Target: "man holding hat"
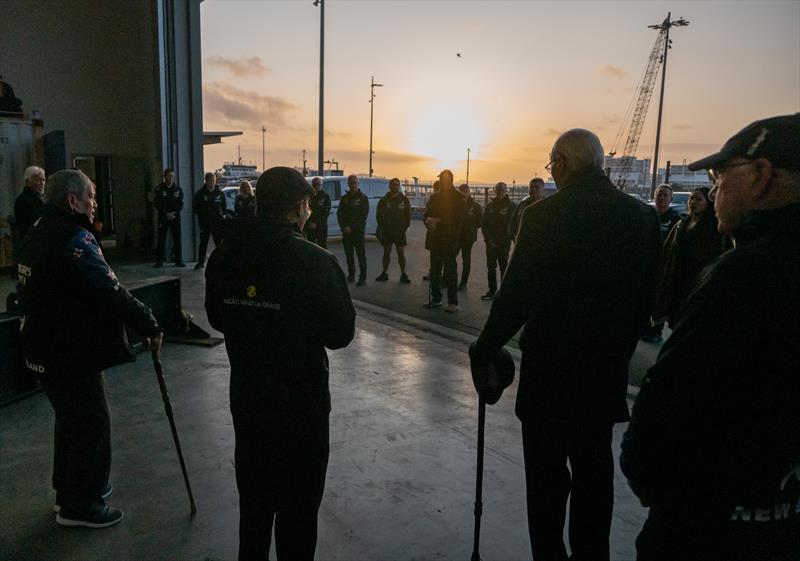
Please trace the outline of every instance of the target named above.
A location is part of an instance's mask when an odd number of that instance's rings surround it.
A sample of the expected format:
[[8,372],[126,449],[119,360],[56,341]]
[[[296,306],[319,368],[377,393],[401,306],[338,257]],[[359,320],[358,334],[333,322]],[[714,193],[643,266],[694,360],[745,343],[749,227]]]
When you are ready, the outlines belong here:
[[286,167],[273,167],[261,175],[256,186],[257,219],[233,219],[223,241],[210,258],[206,275],[206,308],[210,324],[223,333],[231,366],[230,401],[236,440],[235,465],[240,501],[240,560],[268,559],[273,521],[278,559],[313,559],[317,536],[317,515],[323,493],[329,452],[329,423],[330,401],[327,349],[347,347],[354,335],[355,314],[344,276],[333,255],[303,238],[301,231],[310,214],[309,203],[311,189],[301,173]]
[[518,235],[517,244],[483,330],[470,351],[474,382],[481,398],[489,404],[510,379],[498,376],[494,382],[488,364],[496,364],[498,351],[524,326],[519,342],[522,355],[515,413],[521,422],[526,477],[528,526],[534,560],[567,560],[563,539],[568,497],[570,502],[569,537],[573,560],[609,561],[609,534],[613,504],[613,458],[611,448],[613,423],[628,421],[627,394],[628,363],[636,347],[640,329],[651,311],[660,238],[655,210],[616,189],[602,170],[604,150],[596,135],[580,128],[563,133],[553,146],[548,167],[559,192],[527,208]]
[[733,237],[735,247],[718,258],[701,273],[682,308],[678,323],[643,381],[622,446],[621,466],[634,492],[651,511],[636,544],[640,561],[676,559],[789,561],[800,559],[800,348],[800,113],[756,121],[729,139],[719,152],[688,165],[690,170],[708,169],[714,184],[711,194],[720,232]]

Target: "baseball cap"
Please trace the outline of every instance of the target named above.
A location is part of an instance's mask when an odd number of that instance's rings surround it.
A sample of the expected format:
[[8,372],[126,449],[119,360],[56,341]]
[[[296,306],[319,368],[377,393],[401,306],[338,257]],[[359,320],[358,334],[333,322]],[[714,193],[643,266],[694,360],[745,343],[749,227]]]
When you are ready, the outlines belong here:
[[800,170],[800,112],[792,115],[778,116],[753,122],[730,138],[718,152],[689,164],[687,169],[694,170],[714,168],[736,157],[741,157],[752,159],[763,157],[770,161],[775,168],[791,170]]
[[314,193],[304,176],[293,168],[278,166],[269,169],[260,176],[256,185],[256,200],[260,215],[271,207],[279,207],[289,203],[295,203]]

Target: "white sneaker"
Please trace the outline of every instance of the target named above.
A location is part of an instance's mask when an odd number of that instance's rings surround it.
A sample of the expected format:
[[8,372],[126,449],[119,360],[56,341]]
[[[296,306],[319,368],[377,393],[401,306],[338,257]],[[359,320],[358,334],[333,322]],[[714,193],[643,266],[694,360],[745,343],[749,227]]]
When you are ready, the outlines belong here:
[[445,307],[445,311],[448,312],[455,312],[459,310],[459,308],[458,304],[449,304]]

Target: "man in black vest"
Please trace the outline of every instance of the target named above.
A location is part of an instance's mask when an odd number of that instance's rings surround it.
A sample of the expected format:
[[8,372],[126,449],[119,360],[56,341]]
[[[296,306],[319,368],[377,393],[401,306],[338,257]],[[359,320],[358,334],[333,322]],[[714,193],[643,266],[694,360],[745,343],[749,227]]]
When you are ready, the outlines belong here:
[[507,268],[511,242],[510,225],[516,207],[507,195],[507,185],[503,182],[499,182],[494,186],[495,196],[485,208],[482,224],[482,228],[486,249],[488,292],[480,297],[484,300],[492,300],[497,290],[497,279],[496,270],[499,264],[500,272],[500,278],[502,279]]
[[59,525],[103,528],[118,523],[123,517],[122,511],[108,507],[104,500],[112,491],[108,479],[111,461],[109,408],[105,390],[103,369],[135,359],[126,335],[125,325],[135,328],[156,353],[161,345],[161,330],[149,309],[131,295],[119,282],[107,263],[91,228],[96,208],[95,187],[87,176],[79,171],[65,169],[52,175],[48,182],[48,199],[42,219],[32,227],[22,244],[18,266],[18,290],[22,324],[21,336],[27,368],[38,375],[55,412],[53,486],[56,490],[56,520]]
[[552,149],[549,166],[559,192],[526,209],[515,251],[486,323],[471,352],[474,368],[485,371],[500,349],[525,325],[519,343],[522,354],[516,412],[521,421],[527,492],[528,521],[533,557],[537,560],[567,560],[563,539],[567,500],[570,495],[569,542],[574,560],[609,561],[609,535],[613,504],[613,463],[611,444],[613,424],[628,420],[627,395],[628,363],[637,345],[639,330],[648,317],[652,305],[660,238],[655,210],[616,189],[603,172],[604,150],[597,136],[587,130],[573,129],[560,136]]
[[467,289],[467,284],[471,269],[471,254],[472,248],[477,239],[477,231],[481,228],[483,209],[474,199],[471,195],[469,186],[466,183],[459,186],[459,191],[465,199],[465,213],[461,228],[460,245],[460,252],[462,260],[462,272],[458,290],[463,291]]
[[206,308],[211,326],[224,333],[231,366],[230,403],[236,439],[235,468],[240,501],[239,560],[268,559],[273,523],[278,559],[313,559],[317,536],[317,515],[323,494],[329,451],[329,414],[331,409],[328,360],[325,350],[347,347],[354,335],[355,313],[344,276],[333,255],[302,238],[302,227],[310,215],[309,202],[311,190],[304,176],[289,167],[274,167],[262,174],[257,183],[257,219],[236,219],[222,243],[211,256],[206,275]]
[[154,205],[158,214],[158,231],[156,268],[160,268],[165,260],[165,245],[167,233],[171,232],[173,250],[175,257],[175,267],[185,267],[182,258],[181,231],[181,214],[184,204],[184,196],[182,190],[174,181],[174,170],[166,168],[163,175],[164,181],[154,188]]
[[410,225],[411,215],[411,208],[409,199],[401,191],[401,184],[399,178],[392,178],[389,183],[389,192],[379,201],[376,214],[378,232],[377,236],[383,247],[383,271],[375,280],[379,282],[388,280],[387,270],[390,264],[392,244],[395,246],[401,271],[400,282],[406,284],[411,282],[405,271],[406,265],[406,259],[404,250],[407,243],[406,232]]

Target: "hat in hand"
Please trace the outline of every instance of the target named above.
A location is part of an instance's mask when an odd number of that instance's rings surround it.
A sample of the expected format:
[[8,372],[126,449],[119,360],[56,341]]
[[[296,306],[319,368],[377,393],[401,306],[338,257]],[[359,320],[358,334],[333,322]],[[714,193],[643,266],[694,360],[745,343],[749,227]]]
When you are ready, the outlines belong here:
[[475,342],[470,345],[469,352],[473,382],[476,389],[481,399],[490,405],[497,403],[505,389],[513,382],[515,373],[515,366],[513,358],[505,348],[501,348],[494,358],[488,360],[477,355]]

